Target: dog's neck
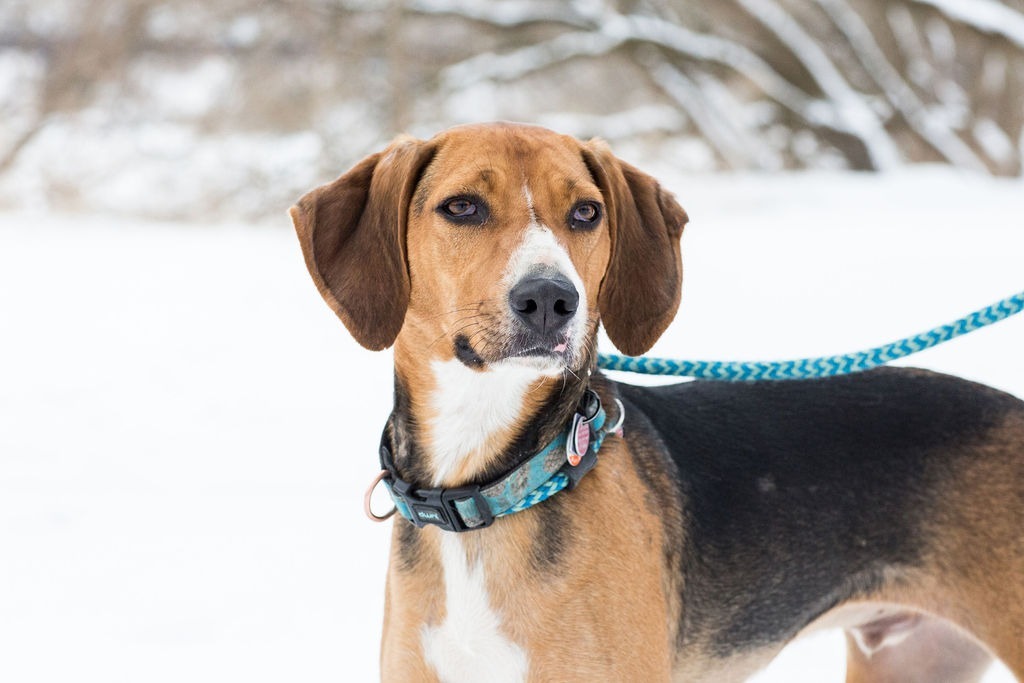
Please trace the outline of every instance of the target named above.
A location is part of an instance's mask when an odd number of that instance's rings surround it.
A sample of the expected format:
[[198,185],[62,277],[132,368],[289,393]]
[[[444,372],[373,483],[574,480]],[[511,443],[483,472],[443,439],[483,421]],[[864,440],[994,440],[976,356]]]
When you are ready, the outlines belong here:
[[[472,368],[455,359],[420,362],[396,346],[395,405],[388,427],[397,468],[404,478],[423,487],[451,487],[487,481],[514,467],[536,453],[565,430],[591,378],[587,369],[550,376],[528,367],[510,364]],[[593,367],[593,359],[588,359],[585,368]]]

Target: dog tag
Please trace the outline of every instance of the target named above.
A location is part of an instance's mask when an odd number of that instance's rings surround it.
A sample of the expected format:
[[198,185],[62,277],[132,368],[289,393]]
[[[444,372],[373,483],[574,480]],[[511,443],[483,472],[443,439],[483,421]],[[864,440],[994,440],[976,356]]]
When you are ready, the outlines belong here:
[[582,415],[577,413],[574,414],[572,426],[567,439],[566,448],[566,454],[568,463],[574,467],[578,465],[587,451],[590,441],[590,430],[587,419]]

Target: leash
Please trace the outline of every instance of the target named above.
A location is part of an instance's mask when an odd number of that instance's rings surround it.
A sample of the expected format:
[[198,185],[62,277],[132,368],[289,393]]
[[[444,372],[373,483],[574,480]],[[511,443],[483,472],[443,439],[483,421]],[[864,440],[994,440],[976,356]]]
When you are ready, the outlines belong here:
[[1024,290],[964,316],[952,322],[915,335],[862,351],[842,355],[815,357],[777,361],[707,361],[625,356],[617,354],[598,354],[598,367],[602,369],[652,375],[696,377],[702,379],[728,381],[787,380],[833,377],[868,370],[938,345],[1005,319],[1024,310]]

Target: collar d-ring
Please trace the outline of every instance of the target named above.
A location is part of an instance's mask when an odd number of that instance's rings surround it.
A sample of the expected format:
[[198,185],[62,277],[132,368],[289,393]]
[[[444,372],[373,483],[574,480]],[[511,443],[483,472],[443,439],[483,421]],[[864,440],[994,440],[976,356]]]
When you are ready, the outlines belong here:
[[621,438],[622,434],[622,428],[625,417],[625,410],[623,404],[618,398],[614,398],[614,401],[618,409],[618,418],[615,424],[607,428],[607,432],[612,432],[618,434]]
[[379,484],[391,474],[386,469],[382,469],[375,477],[371,483],[364,496],[364,511],[368,518],[376,522],[384,522],[397,512],[397,507],[393,505],[390,511],[382,516],[373,512],[371,505],[372,494]]

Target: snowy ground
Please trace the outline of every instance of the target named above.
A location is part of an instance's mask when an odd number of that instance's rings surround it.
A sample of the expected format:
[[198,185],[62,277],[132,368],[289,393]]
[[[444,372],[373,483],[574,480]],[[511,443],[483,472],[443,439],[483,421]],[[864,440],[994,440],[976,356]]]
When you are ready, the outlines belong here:
[[[68,215],[0,214],[0,681],[365,681],[375,679],[388,531],[363,519],[361,493],[376,469],[375,445],[391,402],[390,358],[360,350],[323,304],[309,279],[282,207],[279,227],[159,225]],[[927,169],[884,177],[843,175],[677,178],[670,183],[693,219],[684,236],[685,298],[676,324],[652,353],[679,357],[763,359],[840,352],[870,346],[947,321],[1024,287],[1024,184]],[[1024,396],[1023,316],[915,357],[914,364],[964,375]],[[826,683],[843,679],[841,637],[828,632],[792,647],[756,680]],[[1012,680],[1003,669],[994,668],[987,683]]]

